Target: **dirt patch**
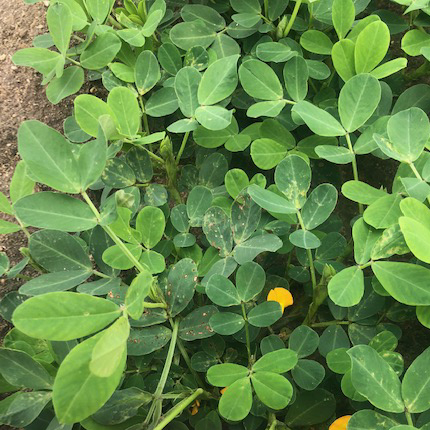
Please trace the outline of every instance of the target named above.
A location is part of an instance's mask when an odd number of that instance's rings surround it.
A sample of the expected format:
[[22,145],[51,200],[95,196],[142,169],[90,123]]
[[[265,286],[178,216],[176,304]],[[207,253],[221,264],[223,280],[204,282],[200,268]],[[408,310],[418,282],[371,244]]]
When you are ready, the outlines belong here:
[[[41,76],[31,69],[15,66],[11,60],[13,53],[19,49],[30,47],[35,36],[46,32],[45,16],[46,6],[43,2],[33,5],[27,5],[21,0],[14,2],[12,8],[10,2],[6,0],[0,0],[0,7],[2,11],[0,18],[0,179],[0,191],[8,195],[9,184],[16,164],[18,160],[16,135],[20,122],[29,119],[37,119],[61,131],[63,121],[72,109],[71,101],[67,100],[54,107],[47,99],[41,83]],[[26,245],[26,240],[24,234],[16,233],[5,236],[0,236],[0,250],[6,252],[13,264],[21,259],[19,248]],[[2,283],[1,287],[2,293],[13,286]]]

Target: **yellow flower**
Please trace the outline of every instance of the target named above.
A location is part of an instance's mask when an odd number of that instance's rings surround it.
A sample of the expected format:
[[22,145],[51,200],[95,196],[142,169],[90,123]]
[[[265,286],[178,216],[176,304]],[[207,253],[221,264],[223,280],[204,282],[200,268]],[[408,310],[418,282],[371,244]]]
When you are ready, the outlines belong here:
[[226,388],[222,388],[220,391],[221,395],[223,395],[226,391],[228,387],[224,387]]
[[347,429],[347,425],[351,417],[352,416],[348,415],[339,418],[333,422],[329,428],[329,430],[345,430]]
[[291,293],[287,289],[280,287],[278,287],[271,290],[270,291],[267,298],[268,301],[274,301],[278,302],[281,306],[282,312],[284,312],[284,309],[289,306],[293,305],[293,297]]
[[193,416],[197,414],[199,409],[200,403],[197,399],[191,406],[191,411],[190,411]]

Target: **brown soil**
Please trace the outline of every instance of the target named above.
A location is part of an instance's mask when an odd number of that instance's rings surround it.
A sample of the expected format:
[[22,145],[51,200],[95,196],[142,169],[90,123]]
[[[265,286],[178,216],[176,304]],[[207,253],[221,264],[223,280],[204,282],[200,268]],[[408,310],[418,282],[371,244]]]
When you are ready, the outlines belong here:
[[[12,2],[6,0],[0,0],[0,8],[2,12],[0,16],[0,178],[0,191],[8,196],[9,184],[16,164],[18,160],[16,135],[20,122],[29,119],[37,119],[61,131],[63,121],[70,113],[72,105],[70,100],[63,101],[60,105],[54,106],[48,101],[41,85],[41,76],[31,69],[15,66],[11,60],[12,55],[19,49],[30,47],[35,36],[46,32],[45,16],[46,6],[43,2],[33,5],[26,5],[23,0]],[[0,235],[0,251],[7,253],[12,265],[17,263],[22,257],[18,248],[27,245],[25,235],[19,232],[11,235]],[[17,287],[17,281],[0,279],[0,296]],[[7,326],[0,319],[0,339]],[[0,214],[1,218],[8,219],[4,214]]]

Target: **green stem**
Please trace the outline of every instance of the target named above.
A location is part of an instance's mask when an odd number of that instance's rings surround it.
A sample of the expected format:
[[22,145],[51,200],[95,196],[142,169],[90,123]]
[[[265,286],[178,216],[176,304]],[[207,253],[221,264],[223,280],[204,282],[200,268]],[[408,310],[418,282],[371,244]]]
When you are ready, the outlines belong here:
[[[114,242],[120,248],[124,255],[126,255],[133,263],[140,273],[141,272],[146,271],[145,267],[138,261],[125,245],[122,241],[113,231],[109,226],[101,226]],[[102,217],[99,212],[92,202],[87,193],[84,190],[81,194],[86,202],[89,206],[96,217],[99,224]]]
[[159,308],[167,309],[167,304],[163,303],[159,303],[145,302],[144,300],[144,308],[150,309]]
[[67,56],[66,55],[66,59],[72,63],[78,66],[82,67],[80,62],[77,61]]
[[29,238],[30,240],[30,234],[26,227],[24,225],[21,221],[16,215],[15,218],[20,226],[22,230],[25,234],[28,240]]
[[[312,285],[314,292],[317,286],[316,275],[312,252],[310,249],[306,249],[308,258],[311,276]],[[302,217],[300,211],[298,211],[297,214],[298,219],[301,227],[303,231],[307,231]]]
[[110,15],[109,14],[108,21],[108,22],[114,27],[118,29],[123,29],[122,25],[118,23],[115,19],[115,18]]
[[405,414],[407,421],[408,425],[412,426],[413,428],[414,426],[414,425],[412,417],[409,411],[407,411],[406,409]]
[[143,114],[143,118],[145,131],[149,136],[150,132],[150,131],[148,119],[145,109],[144,101],[142,95],[139,95],[139,103]]
[[191,395],[176,405],[168,412],[164,418],[153,430],[161,430],[165,428],[172,420],[176,418],[176,416],[183,412],[186,408],[194,402],[197,397],[198,397],[205,392],[202,388],[199,388]]
[[302,1],[303,0],[296,0],[296,3],[294,8],[290,19],[286,28],[284,32],[284,37],[287,37],[294,23],[300,8]]
[[178,165],[180,161],[182,155],[185,149],[190,133],[189,131],[187,132],[186,132],[182,141],[181,146],[177,155],[176,160],[176,165]]
[[[187,352],[181,340],[179,338],[177,341],[177,345],[179,350],[191,373],[192,373],[198,384],[201,387],[205,388],[205,386],[203,382],[197,373],[192,367],[191,365],[191,361]],[[172,325],[172,320],[171,323]]]
[[269,17],[268,16],[269,0],[264,0],[264,13],[265,17]]
[[[352,144],[349,133],[345,135],[349,150],[353,154],[352,165],[354,180],[359,181],[359,177],[358,172],[356,157]],[[358,205],[360,214],[363,214],[363,206],[360,202]]]
[[242,314],[245,321],[245,327],[246,345],[248,354],[248,358],[250,364],[251,363],[252,357],[250,345],[250,341],[249,326],[248,320],[244,303],[242,303],[241,306],[242,310]]
[[315,323],[311,324],[310,326],[315,328],[326,327],[336,325],[348,325],[351,323],[348,321],[339,321],[335,320],[334,321]]
[[[418,180],[425,182],[424,180],[416,168],[416,167],[412,161],[409,165],[412,171]],[[430,204],[430,196],[428,196],[427,199]]]

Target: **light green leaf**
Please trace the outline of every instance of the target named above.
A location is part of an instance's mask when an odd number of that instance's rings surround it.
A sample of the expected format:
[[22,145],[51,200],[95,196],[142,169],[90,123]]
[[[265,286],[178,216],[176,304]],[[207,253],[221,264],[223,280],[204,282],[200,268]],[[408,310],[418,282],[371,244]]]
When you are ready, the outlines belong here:
[[51,76],[54,74],[58,67],[63,67],[64,63],[64,58],[57,52],[42,48],[25,48],[18,51],[13,55],[12,60],[15,65],[30,67],[46,76]]
[[356,390],[362,395],[368,399],[368,401],[378,408],[388,412],[403,413],[405,408],[401,393],[401,384],[395,372],[385,360],[372,348],[366,345],[360,345],[354,347],[347,352],[352,361],[352,368],[351,372],[352,382]]
[[337,72],[344,82],[346,82],[350,79],[356,74],[355,67],[355,60],[354,56],[355,48],[355,43],[348,39],[343,39],[338,42],[333,46],[331,54],[334,67]]
[[376,242],[380,236],[380,232],[367,225],[362,217],[354,223],[352,230],[352,234],[354,243],[354,258],[357,264],[366,264],[370,260],[370,256],[374,246]]
[[272,409],[279,410],[284,408],[289,404],[293,394],[293,388],[291,384],[284,376],[270,372],[258,372],[253,374],[251,378],[253,386],[258,398],[267,406]]
[[131,318],[136,320],[140,318],[144,310],[144,300],[149,294],[152,284],[153,279],[150,273],[145,271],[141,272],[135,277],[127,290],[127,293],[125,299],[125,304],[127,311]]
[[244,366],[232,363],[226,363],[213,366],[208,370],[207,374],[207,378],[210,384],[219,387],[226,387],[232,384],[238,380],[247,377],[249,373],[248,369]]
[[295,204],[291,202],[280,196],[272,191],[266,190],[257,185],[253,184],[248,187],[248,192],[251,197],[259,206],[268,211],[281,214],[292,214],[296,213],[296,209]]
[[399,195],[391,194],[380,198],[374,202],[364,211],[363,218],[368,224],[377,229],[383,228],[387,228],[398,222],[398,218],[401,216],[400,203],[402,199]]
[[46,16],[49,31],[54,43],[58,49],[64,56],[69,47],[72,30],[73,20],[71,12],[68,6],[62,3],[54,3],[49,6]]
[[163,235],[165,226],[165,218],[162,210],[156,207],[148,206],[140,211],[137,218],[136,223],[136,229],[141,233],[142,237],[142,241],[146,248],[153,248],[161,239]]
[[210,300],[216,305],[224,307],[228,307],[240,304],[241,300],[235,287],[232,282],[225,277],[221,275],[215,274],[210,277],[205,287],[205,291]]
[[349,199],[353,201],[361,203],[366,205],[370,205],[380,198],[385,196],[388,194],[381,189],[375,188],[364,182],[353,180],[345,182],[342,186],[342,194]]
[[88,46],[83,52],[80,57],[80,63],[85,69],[96,70],[105,67],[114,60],[121,48],[121,41],[114,33],[106,32],[100,35],[91,43]]
[[389,262],[374,262],[371,267],[377,278],[387,292],[399,302],[409,305],[426,306],[430,305],[430,270],[424,267],[414,264],[407,263]]
[[31,337],[41,339],[63,341],[80,338],[101,330],[117,318],[121,312],[118,306],[114,303],[101,298],[94,297],[89,295],[70,292],[54,292],[30,298],[20,305],[13,314],[12,320],[16,328]]
[[344,307],[350,307],[358,304],[363,296],[364,292],[364,278],[363,271],[357,266],[353,266],[345,269],[338,273],[329,281],[328,288],[328,293],[330,298],[336,305]]
[[232,55],[234,56],[225,57],[213,62],[204,73],[198,88],[198,102],[202,105],[213,105],[225,99],[231,95],[236,88],[238,83],[237,64],[240,55]]
[[329,37],[321,31],[317,30],[307,30],[301,35],[300,39],[300,43],[303,48],[310,52],[323,55],[330,55],[332,50],[333,44]]
[[183,22],[175,25],[170,31],[170,37],[173,43],[180,48],[186,51],[196,46],[201,46],[205,48],[209,47],[215,39],[216,33],[214,29],[202,21],[196,20],[197,21]]
[[258,255],[263,252],[276,252],[282,245],[282,241],[276,236],[272,234],[263,234],[258,236],[255,236],[241,243],[235,247],[234,252],[234,257],[237,262],[242,265],[247,262],[251,261]]
[[372,115],[376,109],[381,99],[381,87],[377,79],[368,74],[360,74],[349,79],[340,91],[339,100],[339,114],[343,127],[350,133],[355,131],[363,125]]
[[201,74],[193,67],[185,67],[177,72],[174,85],[180,109],[184,116],[190,118],[194,116],[196,110],[199,106],[198,96],[197,96],[199,85],[201,81]]
[[118,122],[118,131],[125,136],[132,137],[136,135],[140,127],[140,120],[141,112],[135,94],[129,89],[125,87],[116,87],[109,93],[107,101],[108,108],[110,108]]
[[81,201],[64,194],[49,192],[41,192],[21,198],[14,206],[16,212],[21,221],[28,225],[41,228],[47,228],[71,232],[89,230],[97,225],[97,219],[87,204]]
[[411,56],[417,56],[421,54],[421,49],[430,47],[430,36],[426,32],[422,32],[417,29],[412,29],[406,33],[403,37],[401,42],[401,46],[405,53]]
[[303,207],[302,212],[302,216],[306,229],[312,230],[326,221],[336,206],[338,195],[336,188],[330,184],[322,184],[313,190]]
[[271,139],[267,138],[262,138],[254,141],[251,146],[251,156],[253,161],[257,167],[264,170],[268,170],[273,168],[278,165],[279,162],[284,159],[287,154],[289,148],[288,144]]
[[219,413],[226,419],[232,421],[242,421],[248,414],[252,405],[252,392],[250,380],[246,377],[236,381],[229,386],[222,396],[219,405]]
[[292,112],[297,113],[314,133],[320,136],[330,137],[331,136],[342,136],[346,134],[346,132],[341,125],[331,114],[307,101],[301,101],[293,106]]
[[321,242],[317,236],[311,232],[306,230],[300,230],[295,231],[289,235],[289,239],[292,244],[297,247],[305,249],[315,249],[321,246]]
[[308,90],[308,82],[309,74],[308,67],[306,61],[303,57],[299,56],[295,56],[286,63],[283,70],[283,74],[287,91],[291,98],[296,101],[304,100],[307,94]]
[[58,104],[62,100],[67,97],[79,91],[82,86],[84,82],[84,72],[82,68],[76,66],[72,66],[65,69],[62,76],[59,78],[54,78],[49,84],[46,89],[46,94],[49,101],[53,104]]
[[232,121],[233,110],[228,110],[221,106],[217,105],[215,106],[201,106],[197,108],[195,112],[195,116],[197,120],[202,126],[210,130],[216,131],[224,129],[229,126]]
[[161,73],[159,65],[157,59],[153,53],[148,50],[144,50],[138,57],[134,69],[136,86],[140,94],[143,95],[150,91],[157,83],[161,77]]
[[354,22],[355,16],[355,8],[353,0],[334,0],[332,8],[332,17],[333,25],[339,38],[339,39],[343,39],[351,28]]
[[291,349],[282,348],[265,354],[259,359],[255,363],[252,367],[252,372],[271,372],[281,374],[285,373],[295,367],[298,361],[297,352]]
[[247,302],[255,298],[263,290],[266,281],[266,277],[264,269],[258,264],[254,262],[247,262],[239,267],[236,274],[236,285],[237,291],[242,301]]
[[400,217],[399,220],[400,227],[403,234],[406,242],[408,246],[414,255],[419,259],[427,263],[430,263],[430,247],[429,249],[430,232],[429,228],[425,225],[411,218],[405,217]]

